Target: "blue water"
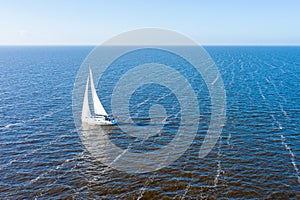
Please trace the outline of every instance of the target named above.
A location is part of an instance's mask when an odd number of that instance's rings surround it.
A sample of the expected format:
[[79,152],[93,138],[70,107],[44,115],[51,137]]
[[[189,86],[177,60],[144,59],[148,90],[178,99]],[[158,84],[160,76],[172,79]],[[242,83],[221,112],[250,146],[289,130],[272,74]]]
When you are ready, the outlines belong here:
[[[210,109],[205,107],[210,103],[206,100],[201,108],[204,119],[193,144],[184,155],[170,165],[158,171],[144,174],[129,174],[111,169],[94,159],[85,148],[81,141],[74,124],[72,110],[72,92],[77,72],[84,59],[93,48],[89,47],[0,47],[0,199],[43,199],[47,198],[106,199],[173,199],[238,199],[243,198],[300,199],[300,127],[300,47],[206,47],[220,72],[225,86],[227,99],[226,122],[220,139],[208,156],[203,159],[198,158],[199,143],[203,140],[210,114]],[[149,107],[145,103],[143,109],[132,109],[134,120],[139,125],[147,125],[147,120]],[[172,137],[179,126],[176,116],[172,115],[168,120],[175,123],[166,129],[167,134],[161,137]],[[132,105],[145,100],[147,95],[141,90],[137,90],[136,95],[138,99],[131,99]],[[111,139],[125,148],[128,141],[122,136],[112,135]],[[110,85],[101,84],[103,93],[108,96],[111,92]],[[207,99],[207,91],[204,84],[199,93],[203,99]],[[167,105],[177,101],[171,96],[160,103]],[[110,97],[101,99],[105,107],[109,108]],[[164,56],[164,62],[171,64],[177,61]],[[147,146],[138,146],[136,150],[145,150],[156,146]],[[112,82],[118,74],[106,75]],[[157,52],[152,52],[153,59],[158,57]],[[144,58],[136,56],[137,63]],[[170,112],[178,112],[175,106]],[[161,90],[159,86],[148,86]],[[182,70],[191,76],[192,72]]]

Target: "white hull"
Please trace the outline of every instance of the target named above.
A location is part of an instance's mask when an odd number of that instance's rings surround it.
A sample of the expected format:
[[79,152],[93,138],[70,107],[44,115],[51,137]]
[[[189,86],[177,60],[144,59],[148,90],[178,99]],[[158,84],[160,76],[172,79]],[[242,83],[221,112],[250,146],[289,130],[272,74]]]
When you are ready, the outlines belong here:
[[113,125],[117,124],[118,119],[108,120],[105,119],[105,117],[87,117],[81,120],[83,120],[83,123],[86,123],[90,125]]

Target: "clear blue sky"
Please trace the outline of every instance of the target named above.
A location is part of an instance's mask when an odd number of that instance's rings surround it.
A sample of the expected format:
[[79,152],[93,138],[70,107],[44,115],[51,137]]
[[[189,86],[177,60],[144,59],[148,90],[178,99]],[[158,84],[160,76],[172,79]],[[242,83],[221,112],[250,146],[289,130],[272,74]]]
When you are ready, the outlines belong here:
[[109,0],[103,1],[87,0],[0,0],[0,45],[90,45],[99,44],[113,36],[122,32],[138,28],[151,27],[164,28],[174,30],[189,36],[201,44],[229,44],[233,45],[244,44],[263,44],[274,45],[279,44],[300,45],[300,0],[294,0],[180,0]]

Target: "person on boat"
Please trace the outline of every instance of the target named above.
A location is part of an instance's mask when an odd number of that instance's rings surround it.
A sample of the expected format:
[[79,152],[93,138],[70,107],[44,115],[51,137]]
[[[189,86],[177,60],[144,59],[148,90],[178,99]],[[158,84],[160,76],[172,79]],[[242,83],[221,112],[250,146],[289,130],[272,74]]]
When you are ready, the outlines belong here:
[[114,119],[112,116],[108,115],[106,115],[105,118],[105,120],[109,121],[113,121]]

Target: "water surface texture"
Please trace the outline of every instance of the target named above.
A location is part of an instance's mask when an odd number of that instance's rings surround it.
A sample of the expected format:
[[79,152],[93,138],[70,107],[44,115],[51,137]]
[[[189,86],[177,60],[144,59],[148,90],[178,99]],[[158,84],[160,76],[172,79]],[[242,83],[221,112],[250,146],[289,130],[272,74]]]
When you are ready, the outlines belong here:
[[[154,172],[139,174],[130,174],[109,168],[93,158],[82,143],[74,124],[72,109],[72,91],[77,72],[84,59],[93,47],[0,47],[0,199],[52,199],[61,198],[90,199],[235,199],[245,198],[286,199],[300,199],[300,127],[300,47],[209,47],[205,48],[214,60],[224,82],[227,98],[226,122],[219,141],[205,158],[201,159],[198,156],[199,149],[205,135],[210,118],[209,97],[205,84],[199,85],[197,94],[201,103],[200,124],[194,142],[181,157],[166,167]],[[180,107],[174,95],[167,95],[171,92],[158,85],[148,85],[138,90],[130,100],[133,121],[140,126],[147,126],[149,121],[149,103],[154,102],[148,96],[155,96],[160,99],[159,103],[166,107],[169,114],[162,134],[154,137],[142,144],[134,142],[131,151],[150,151],[169,143],[177,132],[180,121]],[[110,83],[114,81],[114,73],[104,75],[108,81],[102,83],[97,92],[105,95],[99,98],[109,111],[112,87]],[[132,139],[119,131],[117,126],[109,129],[109,138],[125,150]],[[136,62],[143,57],[135,56]],[[123,68],[127,68],[125,59]],[[187,76],[189,72],[182,69]],[[169,62],[175,64],[176,59]],[[154,51],[152,57],[156,56]],[[111,67],[117,69],[116,65]]]

